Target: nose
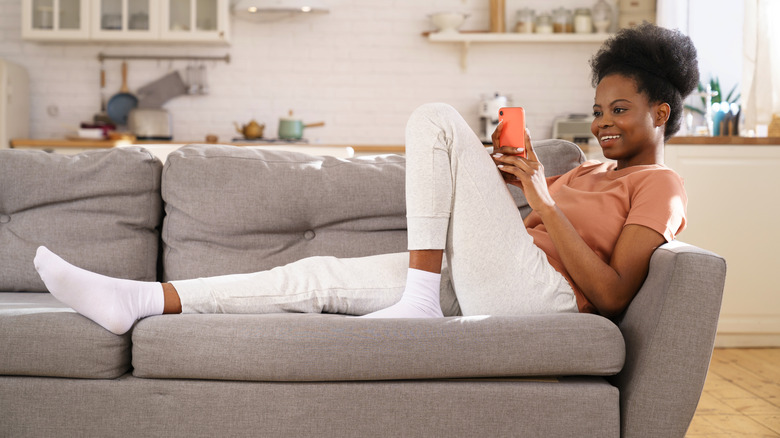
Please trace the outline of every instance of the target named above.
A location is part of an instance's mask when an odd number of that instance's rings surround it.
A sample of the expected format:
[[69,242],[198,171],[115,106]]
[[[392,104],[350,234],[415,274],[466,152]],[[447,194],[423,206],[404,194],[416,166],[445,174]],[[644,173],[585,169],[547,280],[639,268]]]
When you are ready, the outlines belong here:
[[602,128],[611,126],[612,124],[611,119],[608,114],[609,113],[605,113],[601,115],[601,116],[598,120],[598,126]]

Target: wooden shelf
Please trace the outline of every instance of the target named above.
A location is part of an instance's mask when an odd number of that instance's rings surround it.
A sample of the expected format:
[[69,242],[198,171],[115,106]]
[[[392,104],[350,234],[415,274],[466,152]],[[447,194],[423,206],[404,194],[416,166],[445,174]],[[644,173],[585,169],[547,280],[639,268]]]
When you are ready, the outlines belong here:
[[474,32],[433,32],[428,34],[428,39],[432,42],[484,43],[602,43],[612,34],[599,34],[595,33],[587,34],[566,33],[540,34],[506,33]]
[[612,34],[602,33],[581,34],[571,33],[535,34],[511,33],[471,32],[433,32],[424,34],[430,42],[441,43],[456,43],[461,44],[461,57],[460,64],[463,71],[467,69],[468,52],[472,43],[531,43],[535,44],[558,43],[573,44],[571,43],[601,44],[609,38]]

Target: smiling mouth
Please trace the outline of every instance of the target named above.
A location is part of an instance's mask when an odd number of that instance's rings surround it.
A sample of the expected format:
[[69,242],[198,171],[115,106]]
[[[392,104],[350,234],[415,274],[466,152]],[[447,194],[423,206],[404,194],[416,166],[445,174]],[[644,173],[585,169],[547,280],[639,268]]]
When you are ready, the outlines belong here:
[[606,135],[608,136],[604,136],[600,137],[600,141],[605,141],[614,140],[620,138],[620,135]]

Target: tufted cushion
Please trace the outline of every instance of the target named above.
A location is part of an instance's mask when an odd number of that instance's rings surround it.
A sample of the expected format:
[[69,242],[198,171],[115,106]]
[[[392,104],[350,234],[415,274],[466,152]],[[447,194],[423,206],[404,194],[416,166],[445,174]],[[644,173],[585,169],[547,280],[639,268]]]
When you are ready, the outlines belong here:
[[[405,193],[405,157],[390,155],[345,159],[312,156],[300,153],[254,149],[217,145],[189,145],[169,155],[163,172],[162,191],[166,213],[163,237],[164,281],[265,270],[309,256],[322,255],[349,257],[406,251]],[[584,161],[584,155],[575,144],[561,140],[541,140],[534,145],[548,175],[562,174]],[[527,214],[529,209],[521,190],[510,187],[522,214]]]
[[163,235],[163,250],[164,281],[264,270],[309,256],[326,255],[344,257],[406,251],[406,230],[404,190],[405,162],[403,157],[391,155],[348,159],[312,156],[306,154],[215,145],[189,145],[169,155],[163,171],[162,190],[166,214]]
[[37,246],[45,245],[68,261],[84,268],[110,276],[140,280],[155,280],[157,275],[158,233],[162,212],[159,190],[162,164],[149,153],[137,147],[91,151],[72,156],[45,153],[40,151],[0,150],[0,291],[45,291],[45,287],[34,269],[33,260]]

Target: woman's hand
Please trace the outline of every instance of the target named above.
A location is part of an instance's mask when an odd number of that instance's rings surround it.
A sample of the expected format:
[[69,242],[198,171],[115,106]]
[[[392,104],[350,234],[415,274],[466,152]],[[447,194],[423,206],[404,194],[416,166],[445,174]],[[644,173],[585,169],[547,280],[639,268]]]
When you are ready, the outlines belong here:
[[528,159],[518,155],[524,152],[523,148],[501,147],[499,139],[504,124],[500,122],[492,136],[494,148],[492,157],[505,181],[509,184],[519,187],[523,190],[530,207],[534,210],[539,211],[543,209],[554,208],[555,203],[548,191],[547,182],[544,172],[544,168],[533,150],[528,129],[524,133],[527,155]]

